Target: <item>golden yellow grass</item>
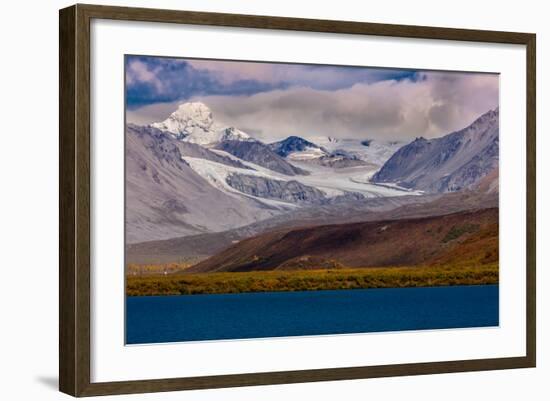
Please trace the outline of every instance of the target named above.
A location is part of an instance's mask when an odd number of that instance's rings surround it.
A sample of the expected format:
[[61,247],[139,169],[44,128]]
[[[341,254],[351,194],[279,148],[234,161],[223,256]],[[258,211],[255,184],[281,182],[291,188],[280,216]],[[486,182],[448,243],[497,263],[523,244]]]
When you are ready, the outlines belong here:
[[128,264],[126,268],[126,277],[135,276],[152,276],[159,275],[170,274],[183,271],[192,265],[188,263],[175,263],[161,264]]
[[256,271],[246,272],[200,273],[194,274],[182,273],[155,275],[127,275],[126,291],[128,296],[173,295],[207,294],[257,292],[353,289],[437,286],[497,284],[499,277],[498,262],[479,265],[453,264],[434,266],[353,268],[287,271]]

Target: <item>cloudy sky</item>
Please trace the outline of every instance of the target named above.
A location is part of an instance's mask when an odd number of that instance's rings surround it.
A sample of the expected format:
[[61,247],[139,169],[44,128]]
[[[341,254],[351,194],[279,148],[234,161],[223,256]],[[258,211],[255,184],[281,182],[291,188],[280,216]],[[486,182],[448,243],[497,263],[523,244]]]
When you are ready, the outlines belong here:
[[145,124],[163,120],[181,103],[188,101],[202,101],[211,108],[216,121],[228,126],[234,126],[267,142],[278,140],[290,135],[309,136],[325,135],[342,138],[410,139],[418,136],[437,137],[465,127],[481,114],[498,106],[499,83],[497,74],[441,72],[373,68],[201,60],[135,56],[126,56],[126,82],[127,122]]

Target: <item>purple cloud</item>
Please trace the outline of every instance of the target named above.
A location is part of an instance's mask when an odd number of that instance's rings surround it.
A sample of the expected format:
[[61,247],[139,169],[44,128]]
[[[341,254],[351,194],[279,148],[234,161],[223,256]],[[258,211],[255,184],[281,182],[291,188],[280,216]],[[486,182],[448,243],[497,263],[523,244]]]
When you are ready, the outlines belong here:
[[[386,80],[368,83],[357,83],[350,87],[335,90],[315,89],[305,86],[296,86],[247,95],[217,95],[195,96],[191,99],[203,101],[212,109],[215,119],[227,125],[232,125],[245,130],[266,141],[272,141],[291,135],[325,135],[343,138],[365,138],[410,139],[418,136],[437,137],[465,127],[481,114],[498,106],[499,92],[499,78],[497,74],[457,73],[447,72],[420,72],[414,79]],[[178,101],[148,106],[128,113],[128,121],[142,124],[162,120],[175,109]]]

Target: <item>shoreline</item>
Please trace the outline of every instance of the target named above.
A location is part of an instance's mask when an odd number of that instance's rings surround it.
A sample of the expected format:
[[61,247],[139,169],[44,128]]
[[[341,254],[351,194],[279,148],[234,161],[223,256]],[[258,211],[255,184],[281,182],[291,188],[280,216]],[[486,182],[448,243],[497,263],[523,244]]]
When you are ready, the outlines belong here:
[[498,262],[485,265],[469,266],[430,266],[408,267],[372,267],[310,270],[233,272],[213,273],[180,273],[164,275],[126,276],[126,296],[149,296],[250,293],[261,292],[283,292],[383,288],[433,287],[467,285],[487,285],[499,283],[499,271]]

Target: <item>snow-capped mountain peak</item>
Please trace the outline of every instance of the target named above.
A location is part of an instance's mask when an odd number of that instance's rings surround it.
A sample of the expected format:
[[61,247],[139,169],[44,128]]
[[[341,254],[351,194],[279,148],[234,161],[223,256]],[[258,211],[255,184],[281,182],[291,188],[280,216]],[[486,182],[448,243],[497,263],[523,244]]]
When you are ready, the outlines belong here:
[[208,126],[212,125],[213,121],[212,112],[208,106],[201,102],[189,102],[178,105],[178,109],[171,115],[183,121],[186,120],[191,120],[196,122],[204,126]]
[[187,136],[197,132],[205,132],[210,131],[214,123],[211,110],[202,102],[187,102],[179,105],[177,109],[165,120],[161,122],[152,123],[151,126],[158,129],[172,134],[178,136]]
[[269,147],[280,156],[301,159],[319,158],[328,154],[326,150],[319,146],[303,138],[296,136],[290,136],[281,141],[270,144]]
[[188,102],[179,105],[177,109],[165,120],[161,122],[152,123],[151,126],[160,130],[171,134],[182,141],[189,142],[205,146],[212,146],[222,141],[231,140],[250,141],[254,140],[249,135],[234,127],[226,127],[218,123],[214,120],[212,112],[208,106],[201,102]]

